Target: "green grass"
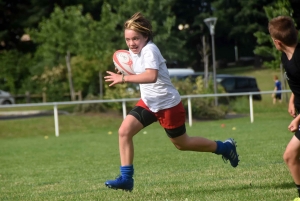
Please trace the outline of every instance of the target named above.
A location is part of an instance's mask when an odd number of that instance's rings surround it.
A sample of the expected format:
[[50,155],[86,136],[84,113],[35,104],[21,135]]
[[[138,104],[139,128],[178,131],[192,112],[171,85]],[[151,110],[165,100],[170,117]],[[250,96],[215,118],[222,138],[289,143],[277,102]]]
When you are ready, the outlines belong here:
[[[241,161],[237,168],[233,168],[228,164],[224,164],[220,156],[210,153],[182,152],[177,150],[170,142],[163,129],[156,123],[146,128],[147,134],[140,133],[134,137],[135,147],[135,187],[131,193],[109,189],[104,186],[104,182],[108,179],[112,179],[119,173],[118,128],[122,120],[122,115],[111,114],[65,115],[59,115],[60,137],[55,137],[53,116],[10,120],[0,120],[0,200],[30,200],[34,201],[47,200],[78,200],[129,201],[151,200],[168,201],[200,201],[289,201],[296,197],[297,192],[287,168],[283,161],[282,156],[286,146],[293,134],[288,131],[287,127],[291,120],[287,112],[287,103],[273,105],[271,95],[264,95],[262,101],[254,101],[254,123],[250,123],[249,116],[241,118],[227,119],[215,121],[194,121],[192,127],[187,127],[188,134],[192,136],[201,136],[214,140],[224,140],[229,137],[233,137],[238,143],[238,150]],[[262,91],[273,89],[272,74],[280,74],[270,69],[256,70],[250,67],[238,69],[224,69],[224,73],[255,76]],[[237,104],[246,115],[249,108],[247,99],[240,99]],[[60,110],[72,111],[71,107],[59,107]],[[23,108],[14,108],[8,110],[27,110]],[[52,110],[52,107],[45,107],[46,110]],[[0,111],[7,111],[3,107]],[[220,124],[225,124],[224,129]],[[44,108],[33,108],[32,110]]]
[[[59,117],[60,127],[60,136],[55,138],[54,133],[53,117],[47,117],[0,121],[0,162],[1,166],[0,177],[0,200],[127,200],[163,200],[182,201],[187,200],[212,201],[237,200],[242,201],[273,200],[292,200],[296,195],[296,191],[290,175],[282,159],[282,155],[287,144],[292,135],[287,129],[290,119],[285,110],[278,109],[273,111],[255,113],[255,121],[251,124],[248,117],[215,121],[194,122],[193,127],[187,129],[189,134],[193,136],[202,136],[214,140],[232,137],[237,140],[241,162],[237,168],[233,168],[228,164],[224,164],[220,156],[210,153],[182,152],[175,149],[158,123],[146,128],[147,134],[140,133],[134,138],[135,146],[135,188],[131,193],[109,189],[104,186],[105,180],[114,178],[119,172],[119,161],[117,129],[122,120],[121,116],[95,115],[64,115]],[[225,124],[224,129],[219,125]],[[236,126],[236,130],[231,129]]]

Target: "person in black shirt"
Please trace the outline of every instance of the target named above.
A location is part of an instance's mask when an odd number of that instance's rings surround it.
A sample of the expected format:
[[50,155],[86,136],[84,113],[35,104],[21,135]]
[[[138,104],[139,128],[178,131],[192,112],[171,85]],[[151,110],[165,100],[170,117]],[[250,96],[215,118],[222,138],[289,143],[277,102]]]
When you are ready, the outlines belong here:
[[284,153],[283,158],[285,162],[288,167],[298,190],[299,197],[294,200],[300,200],[300,136],[299,126],[300,120],[300,116],[298,112],[300,111],[300,45],[298,42],[298,32],[294,25],[293,19],[287,16],[279,16],[269,21],[268,27],[270,35],[277,50],[282,52],[281,60],[285,71],[285,75],[290,88],[292,92],[289,103],[288,111],[290,115],[294,118],[291,122],[288,128],[291,132],[296,132],[288,144]]

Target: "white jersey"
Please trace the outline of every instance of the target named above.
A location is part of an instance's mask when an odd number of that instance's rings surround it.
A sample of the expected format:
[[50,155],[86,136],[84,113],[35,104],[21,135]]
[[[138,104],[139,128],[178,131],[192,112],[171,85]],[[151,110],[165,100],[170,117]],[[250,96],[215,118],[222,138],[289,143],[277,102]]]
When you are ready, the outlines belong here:
[[144,102],[149,108],[153,112],[157,112],[161,110],[173,107],[180,103],[181,99],[178,92],[171,82],[166,64],[166,60],[162,56],[157,46],[150,40],[142,49],[139,54],[135,54],[130,50],[129,50],[132,57],[133,63],[133,69],[136,74],[141,74],[147,69],[153,69],[158,70],[158,74],[157,81],[154,83],[144,84],[140,84],[141,98]]

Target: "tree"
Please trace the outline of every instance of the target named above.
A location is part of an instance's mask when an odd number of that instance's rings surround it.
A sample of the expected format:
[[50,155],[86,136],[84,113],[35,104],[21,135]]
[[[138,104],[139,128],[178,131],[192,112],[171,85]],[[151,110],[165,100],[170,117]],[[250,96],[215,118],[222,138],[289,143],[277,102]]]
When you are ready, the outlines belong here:
[[[268,33],[262,31],[258,31],[254,33],[254,35],[257,39],[257,45],[254,51],[255,54],[265,57],[274,59],[270,61],[265,61],[263,64],[264,66],[269,67],[275,69],[279,68],[281,63],[281,52],[277,50],[273,44],[272,40]],[[293,14],[293,10],[288,0],[278,0],[277,2],[272,5],[266,6],[264,8],[266,15],[268,19],[269,20],[280,15],[292,16]]]
[[25,80],[29,78],[28,77],[29,72],[28,71],[31,65],[31,55],[29,54],[24,54],[16,50],[6,50],[1,52],[0,57],[0,88],[4,90],[6,90],[12,93],[13,94],[15,94],[24,87]]
[[202,60],[204,64],[204,78],[203,76],[204,83],[204,87],[207,88],[209,87],[209,72],[208,68],[209,64],[209,58],[210,52],[211,50],[205,37],[206,36],[202,36],[202,45],[199,45],[197,46],[199,54],[201,55]]
[[[230,60],[235,60],[235,55],[234,46],[239,47],[239,56],[253,56],[253,51],[256,39],[252,34],[258,30],[266,30],[265,24],[267,24],[267,19],[264,12],[263,7],[264,5],[268,5],[276,0],[254,0],[250,1],[238,0],[215,0],[211,2],[211,10],[207,10],[198,14],[199,15],[195,16],[194,24],[199,26],[201,24],[204,26],[203,20],[208,17],[217,17],[218,19],[215,30],[216,52],[216,56],[217,60],[223,59]],[[201,34],[208,35],[209,31],[206,27],[204,27]]]
[[[42,62],[36,66],[36,70],[41,73],[46,65],[51,68],[63,63],[64,58],[68,70],[69,86],[72,99],[74,101],[74,95],[73,80],[71,66],[71,56],[80,54],[92,58],[102,49],[95,50],[95,44],[98,42],[94,40],[97,34],[94,32],[96,31],[91,28],[100,27],[92,18],[89,14],[82,16],[82,6],[74,6],[66,7],[64,11],[60,7],[56,6],[53,13],[51,14],[49,19],[44,19],[39,25],[38,29],[29,29],[28,31],[33,41],[39,44],[36,54],[36,59]],[[96,53],[92,55],[89,55],[94,49]]]

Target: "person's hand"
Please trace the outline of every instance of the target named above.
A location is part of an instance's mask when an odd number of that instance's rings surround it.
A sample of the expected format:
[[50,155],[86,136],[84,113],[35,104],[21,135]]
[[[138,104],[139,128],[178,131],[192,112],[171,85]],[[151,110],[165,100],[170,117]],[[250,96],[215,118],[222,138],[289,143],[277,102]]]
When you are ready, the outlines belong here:
[[107,82],[111,82],[112,83],[108,86],[112,86],[119,83],[123,83],[122,78],[123,75],[121,74],[117,74],[109,71],[105,71],[109,74],[108,75],[104,77],[106,83]]
[[116,70],[117,74],[122,74],[120,70],[119,72],[119,70],[116,66],[115,68],[115,72]]
[[288,111],[291,116],[295,118],[296,116],[296,112],[295,108],[294,103],[292,103],[290,102],[288,107]]
[[299,128],[299,118],[295,118],[290,124],[288,127],[288,129],[292,132],[294,132],[298,130]]

